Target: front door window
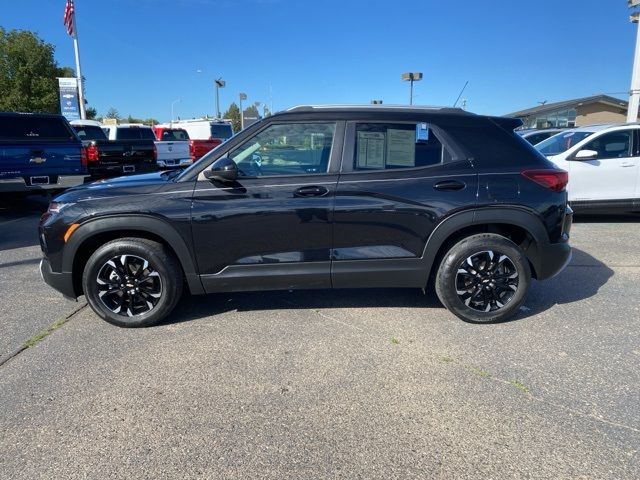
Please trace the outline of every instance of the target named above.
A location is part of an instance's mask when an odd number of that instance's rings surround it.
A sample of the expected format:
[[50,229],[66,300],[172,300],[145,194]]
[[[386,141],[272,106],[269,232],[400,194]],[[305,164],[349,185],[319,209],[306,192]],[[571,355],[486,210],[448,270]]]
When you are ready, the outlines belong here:
[[249,139],[229,153],[229,157],[236,162],[240,177],[259,177],[289,175],[303,175],[327,173],[335,130],[335,123],[291,123],[287,124],[273,124]]

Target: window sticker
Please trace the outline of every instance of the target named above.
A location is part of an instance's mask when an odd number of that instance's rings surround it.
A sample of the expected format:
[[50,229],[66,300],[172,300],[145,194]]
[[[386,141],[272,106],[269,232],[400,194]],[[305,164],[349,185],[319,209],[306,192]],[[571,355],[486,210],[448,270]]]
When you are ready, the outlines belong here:
[[385,165],[384,161],[385,145],[385,134],[380,132],[358,132],[357,137],[358,150],[357,153],[357,168],[372,168],[383,169]]
[[411,130],[387,129],[388,136],[386,150],[386,164],[389,165],[407,167],[415,167],[415,132]]
[[429,139],[429,128],[427,123],[420,123],[416,125],[416,142],[421,142],[419,141],[427,142]]

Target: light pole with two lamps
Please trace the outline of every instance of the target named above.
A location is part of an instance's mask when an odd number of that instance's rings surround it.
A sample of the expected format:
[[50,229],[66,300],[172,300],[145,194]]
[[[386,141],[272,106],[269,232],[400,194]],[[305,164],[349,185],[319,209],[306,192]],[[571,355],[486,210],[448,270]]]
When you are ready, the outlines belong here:
[[409,105],[413,105],[413,82],[422,80],[423,74],[420,72],[408,72],[402,74],[401,77],[403,81],[410,81],[410,90]]

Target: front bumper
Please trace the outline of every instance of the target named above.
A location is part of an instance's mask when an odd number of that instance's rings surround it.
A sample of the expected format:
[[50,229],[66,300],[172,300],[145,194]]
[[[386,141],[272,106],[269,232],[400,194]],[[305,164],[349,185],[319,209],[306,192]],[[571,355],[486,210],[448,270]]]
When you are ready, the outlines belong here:
[[49,261],[47,258],[43,258],[40,263],[40,272],[43,279],[46,283],[67,298],[76,300],[77,296],[74,290],[72,274],[71,272],[53,272]]
[[[34,192],[52,190],[58,190],[67,189],[78,185],[82,185],[88,177],[85,175],[73,175],[69,176],[59,175],[54,183],[28,185],[24,178],[20,177],[5,179],[6,178],[0,179],[0,193],[15,192]],[[48,175],[46,175],[36,177],[43,177]]]

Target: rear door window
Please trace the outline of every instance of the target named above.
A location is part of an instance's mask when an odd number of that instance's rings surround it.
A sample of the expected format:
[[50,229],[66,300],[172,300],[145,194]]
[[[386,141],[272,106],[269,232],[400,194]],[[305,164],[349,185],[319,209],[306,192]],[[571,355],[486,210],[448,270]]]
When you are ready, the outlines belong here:
[[62,118],[50,117],[36,117],[27,115],[0,116],[0,139],[4,140],[25,141],[67,141],[75,139],[75,135],[70,129]]
[[438,165],[451,161],[452,157],[450,153],[437,136],[429,123],[419,122],[398,124],[388,123],[360,123],[356,125],[355,142],[355,149],[352,169],[361,171],[417,168]]

